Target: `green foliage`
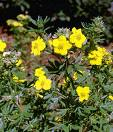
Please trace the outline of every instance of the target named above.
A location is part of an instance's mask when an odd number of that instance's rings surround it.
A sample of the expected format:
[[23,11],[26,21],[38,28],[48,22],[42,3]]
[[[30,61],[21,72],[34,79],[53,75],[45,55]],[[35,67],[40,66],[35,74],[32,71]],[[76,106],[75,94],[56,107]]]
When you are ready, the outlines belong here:
[[104,35],[107,29],[105,28],[105,24],[103,22],[102,17],[97,17],[92,20],[93,22],[91,24],[87,25],[85,25],[85,23],[82,24],[85,29],[86,34],[88,39],[91,39],[89,40],[94,42],[93,43],[99,44],[97,43],[102,43],[104,39],[103,40],[104,36]]
[[35,26],[37,27],[35,29],[33,28],[32,27],[30,31],[33,31],[37,33],[41,33],[41,34],[45,33],[45,31],[50,27],[46,28],[45,29],[45,25],[49,22],[50,19],[47,17],[44,18],[46,19],[42,19],[42,17],[38,16],[37,20],[36,21],[31,18],[30,19],[31,23]]
[[26,7],[28,9],[29,7],[30,9],[30,7],[29,3],[25,0],[5,0],[0,2],[1,3],[1,7],[2,9],[6,9],[12,7],[18,7],[23,11],[25,11]]

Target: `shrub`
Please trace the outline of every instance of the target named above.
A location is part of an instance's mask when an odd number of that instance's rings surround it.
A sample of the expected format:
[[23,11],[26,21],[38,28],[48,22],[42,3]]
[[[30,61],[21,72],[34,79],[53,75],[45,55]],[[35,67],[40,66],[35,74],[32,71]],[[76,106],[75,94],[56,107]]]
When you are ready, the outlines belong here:
[[[11,20],[11,31],[14,32],[15,41],[12,45],[11,49],[7,50],[7,48],[1,51],[0,58],[0,68],[1,72],[0,77],[0,91],[1,95],[0,106],[1,106],[0,113],[0,131],[45,131],[43,132],[51,131],[66,131],[64,132],[73,131],[79,131],[83,132],[92,131],[105,131],[107,132],[113,129],[112,127],[113,93],[112,86],[113,78],[112,55],[109,51],[100,45],[104,38],[105,27],[101,17],[94,18],[91,24],[83,25],[83,29],[78,29],[74,27],[71,30],[67,28],[60,28],[53,34],[47,34],[44,26],[46,22],[42,19],[35,21],[29,15],[27,19],[19,20],[15,20]],[[33,23],[35,26],[29,28],[29,23]],[[42,27],[39,26],[40,20]],[[2,46],[3,41],[1,41],[1,46]],[[17,22],[15,27],[15,21]]]

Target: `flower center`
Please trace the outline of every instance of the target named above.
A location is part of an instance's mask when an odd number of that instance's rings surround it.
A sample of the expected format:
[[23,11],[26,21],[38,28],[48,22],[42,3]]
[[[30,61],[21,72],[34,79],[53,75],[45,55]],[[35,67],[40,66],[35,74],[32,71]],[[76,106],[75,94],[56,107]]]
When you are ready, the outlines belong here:
[[79,33],[76,37],[77,40],[80,40],[81,39],[81,35]]
[[58,47],[59,50],[62,50],[63,48],[63,44],[59,44]]
[[85,97],[86,94],[85,93],[81,93],[81,97]]

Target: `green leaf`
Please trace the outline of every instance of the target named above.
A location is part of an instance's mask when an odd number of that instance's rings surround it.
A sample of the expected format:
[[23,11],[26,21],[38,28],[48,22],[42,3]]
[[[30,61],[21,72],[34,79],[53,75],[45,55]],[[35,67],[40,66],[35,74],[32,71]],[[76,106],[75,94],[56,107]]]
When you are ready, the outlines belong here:
[[69,126],[67,126],[63,124],[62,127],[62,128],[64,131],[65,132],[69,132]]

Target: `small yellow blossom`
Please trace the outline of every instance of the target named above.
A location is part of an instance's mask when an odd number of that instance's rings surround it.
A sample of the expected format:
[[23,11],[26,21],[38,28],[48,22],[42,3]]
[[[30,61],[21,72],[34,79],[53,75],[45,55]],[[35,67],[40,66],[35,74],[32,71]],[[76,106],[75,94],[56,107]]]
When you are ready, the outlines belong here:
[[27,80],[24,79],[20,79],[16,76],[14,74],[13,79],[14,81],[18,83],[23,83]]
[[39,68],[35,69],[35,76],[39,77],[44,75],[46,73],[44,72],[42,67]]
[[89,53],[88,58],[91,65],[102,65],[103,60],[106,64],[108,64],[112,62],[110,55],[111,54],[107,52],[105,48],[97,47],[97,50],[94,50]]
[[51,42],[51,46],[52,44],[54,48],[54,52],[58,54],[65,55],[67,55],[68,51],[72,46],[69,42],[70,41],[66,40],[66,37],[62,35],[52,41]]
[[74,80],[77,80],[78,76],[77,77],[77,72],[74,72],[73,77]]
[[91,52],[88,56],[89,61],[91,65],[102,65],[102,63],[103,55],[98,51],[95,50]]
[[43,39],[39,37],[35,40],[33,41],[32,42],[31,53],[35,55],[35,56],[39,56],[41,54],[41,50],[42,51],[45,49],[46,45]]
[[82,33],[81,29],[76,29],[75,27],[73,28],[72,29],[72,34],[70,36],[70,42],[74,44],[75,44],[76,47],[81,48],[83,44],[86,40],[86,38]]
[[88,100],[90,91],[89,87],[84,87],[78,86],[76,89],[76,91],[79,97],[79,101],[82,102],[85,100]]
[[12,19],[8,19],[7,22],[8,27],[9,26],[18,27],[22,27],[23,25],[23,24],[17,21]]
[[11,24],[15,27],[22,27],[23,25],[23,24],[17,21],[15,21]]
[[16,61],[16,65],[17,67],[21,65],[23,61],[21,60],[23,59],[20,59]]
[[21,20],[25,20],[29,18],[29,16],[28,15],[20,14],[17,16],[17,19]]
[[6,43],[4,41],[0,40],[0,52],[3,52],[4,51],[6,47]]
[[42,75],[44,76],[40,76],[39,78],[35,83],[34,87],[38,90],[44,89],[45,90],[49,90],[51,87],[51,80],[46,78],[46,76]]
[[111,95],[109,95],[109,99],[113,100],[113,96]]

